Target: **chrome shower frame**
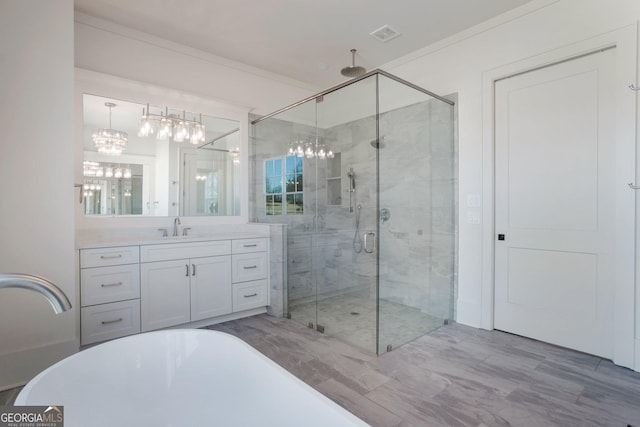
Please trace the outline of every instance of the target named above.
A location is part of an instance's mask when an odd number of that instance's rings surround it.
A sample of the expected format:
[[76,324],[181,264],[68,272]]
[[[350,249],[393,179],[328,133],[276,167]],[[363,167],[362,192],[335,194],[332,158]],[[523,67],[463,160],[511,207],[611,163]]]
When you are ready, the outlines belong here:
[[434,93],[380,69],[375,69],[365,74],[335,86],[290,105],[275,111],[267,115],[263,116],[251,121],[252,125],[282,113],[312,100],[320,98],[330,93],[338,90],[374,75],[381,75],[396,81],[448,104],[451,105],[456,105],[453,101],[438,95]]

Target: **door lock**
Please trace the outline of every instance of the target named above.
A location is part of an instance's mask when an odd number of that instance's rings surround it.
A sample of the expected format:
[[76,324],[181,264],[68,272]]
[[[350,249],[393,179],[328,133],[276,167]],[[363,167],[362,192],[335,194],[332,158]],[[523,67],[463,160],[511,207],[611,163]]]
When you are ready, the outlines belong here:
[[505,234],[498,234],[498,240],[503,241],[505,240]]

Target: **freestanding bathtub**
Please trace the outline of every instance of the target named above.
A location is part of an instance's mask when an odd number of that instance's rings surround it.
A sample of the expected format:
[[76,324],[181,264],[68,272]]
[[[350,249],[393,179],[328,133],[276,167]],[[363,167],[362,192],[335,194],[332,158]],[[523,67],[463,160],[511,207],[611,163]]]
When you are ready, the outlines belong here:
[[64,405],[64,427],[107,426],[111,427],[142,426],[206,427],[211,426],[234,427],[275,426],[310,427],[367,426],[367,424],[321,394],[236,337],[218,331],[178,329],[146,333],[111,341],[70,356],[45,370],[31,380],[18,395],[15,405]]

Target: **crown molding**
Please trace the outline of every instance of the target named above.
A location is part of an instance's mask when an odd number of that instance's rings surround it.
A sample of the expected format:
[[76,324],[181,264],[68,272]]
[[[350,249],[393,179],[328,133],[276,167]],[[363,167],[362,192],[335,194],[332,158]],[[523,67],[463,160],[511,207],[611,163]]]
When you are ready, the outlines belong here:
[[521,6],[506,12],[488,20],[439,41],[384,64],[380,68],[386,70],[392,70],[393,68],[401,66],[461,42],[505,24],[552,5],[562,0],[534,0]]

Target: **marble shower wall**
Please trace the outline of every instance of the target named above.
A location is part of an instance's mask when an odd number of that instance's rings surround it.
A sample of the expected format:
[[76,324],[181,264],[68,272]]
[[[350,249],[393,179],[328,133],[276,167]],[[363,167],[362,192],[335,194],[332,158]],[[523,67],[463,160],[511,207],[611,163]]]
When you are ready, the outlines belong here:
[[389,209],[392,217],[380,225],[380,297],[405,305],[417,308],[436,317],[447,319],[452,318],[454,279],[455,231],[455,150],[452,125],[453,115],[452,107],[446,103],[433,99],[380,115],[380,134],[383,138],[383,145],[380,149],[380,207]]

